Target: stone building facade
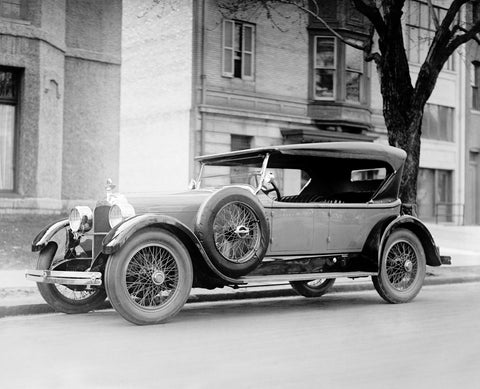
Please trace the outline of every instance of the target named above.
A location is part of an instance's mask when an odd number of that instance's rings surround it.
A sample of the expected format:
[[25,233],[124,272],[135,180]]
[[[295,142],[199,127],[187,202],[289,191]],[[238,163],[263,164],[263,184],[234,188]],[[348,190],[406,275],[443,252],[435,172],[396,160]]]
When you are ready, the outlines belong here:
[[[217,0],[174,0],[157,4],[136,0],[125,4],[122,74],[121,165],[120,188],[125,191],[172,191],[184,189],[197,170],[193,156],[251,147],[288,143],[357,140],[387,143],[386,129],[382,114],[382,103],[376,70],[372,63],[365,63],[361,52],[343,43],[321,24],[285,6],[278,10],[277,19],[271,21],[261,12],[228,14],[219,7]],[[465,155],[466,123],[465,116],[466,70],[461,55],[455,54],[447,63],[426,109],[420,165],[418,210],[423,220],[462,223],[467,196],[465,184]],[[427,1],[409,0],[405,8],[404,22],[408,54],[414,80],[426,52],[426,45],[433,34]],[[351,7],[348,0],[320,1],[322,17],[341,34],[352,41],[361,42],[367,38],[368,26],[365,19]],[[444,13],[449,1],[434,1],[437,13]]]
[[47,1],[25,0],[0,0],[0,213],[13,212],[58,212],[76,202],[90,202],[103,193],[106,177],[118,180],[119,142],[121,34],[122,0],[53,0]]

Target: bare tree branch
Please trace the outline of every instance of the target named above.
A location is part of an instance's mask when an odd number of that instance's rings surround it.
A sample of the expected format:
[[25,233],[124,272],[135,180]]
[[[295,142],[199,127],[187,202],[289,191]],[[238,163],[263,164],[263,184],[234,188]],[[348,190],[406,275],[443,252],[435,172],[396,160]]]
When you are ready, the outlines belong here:
[[430,9],[430,14],[432,15],[432,19],[434,23],[435,28],[437,31],[440,27],[440,23],[434,7],[431,0],[427,0],[429,11]]
[[[480,38],[476,35],[480,33],[480,21],[477,21],[475,25],[472,26],[469,30],[462,27],[458,25],[454,26],[453,31],[453,40],[452,38],[446,47],[447,52],[450,54],[454,51],[461,45],[465,43],[470,40],[474,40],[480,44]],[[460,35],[454,33],[458,31],[465,32]]]
[[385,32],[386,26],[380,11],[376,5],[374,1],[369,1],[368,4],[361,0],[352,0],[353,4],[358,11],[368,18],[375,28],[375,29],[382,39]]
[[364,50],[364,45],[359,45],[354,43],[350,41],[345,38],[331,27],[319,14],[319,8],[317,2],[313,1],[316,8],[316,12],[311,10],[307,3],[301,1],[289,0],[275,0],[275,2],[283,4],[288,4],[296,7],[300,10],[310,15],[317,20],[330,32],[341,41],[346,44],[350,46],[359,50]]

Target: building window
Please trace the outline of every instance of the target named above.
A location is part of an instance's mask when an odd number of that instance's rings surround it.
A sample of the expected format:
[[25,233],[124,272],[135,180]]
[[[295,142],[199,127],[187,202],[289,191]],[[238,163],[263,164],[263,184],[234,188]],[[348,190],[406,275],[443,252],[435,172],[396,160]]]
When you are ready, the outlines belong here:
[[[345,59],[346,97],[347,101],[357,102],[361,102],[362,83],[364,67],[363,51],[354,48],[354,47],[345,44],[345,50],[346,52]],[[358,41],[350,40],[354,43],[358,45],[362,45],[362,41]]]
[[7,18],[16,19],[20,19],[21,17],[21,0],[0,0],[0,16]]
[[320,99],[333,99],[335,95],[336,67],[336,40],[332,37],[326,37],[316,36],[315,39],[314,67],[315,67],[314,73],[315,81],[315,98]]
[[18,95],[18,80],[17,73],[9,69],[0,68],[0,191],[14,191],[14,184],[15,138],[15,123]]
[[417,203],[417,210],[419,217],[425,220],[451,221],[453,215],[452,192],[452,171],[448,170],[428,169],[420,168],[418,176]]
[[422,136],[426,139],[442,140],[443,141],[453,142],[454,112],[454,108],[450,107],[432,104],[426,104],[423,117],[422,126]]
[[472,109],[476,110],[480,110],[480,94],[479,90],[480,78],[480,62],[475,62],[471,63],[471,72],[470,76],[472,95]]
[[[349,45],[338,41],[335,37],[318,36],[314,36],[314,97],[318,100],[344,100],[350,102],[359,103],[363,100],[364,66],[363,51],[356,49]],[[353,44],[362,45],[361,41],[349,39]]]
[[224,20],[223,25],[223,75],[227,77],[232,77],[246,79],[254,79],[254,61],[255,39],[255,26],[244,22],[229,20]]
[[[405,15],[406,19],[406,31],[407,35],[405,41],[408,58],[411,63],[420,64],[424,62],[430,46],[436,31],[428,3],[424,1],[412,0],[408,1]],[[447,8],[437,6],[433,6],[434,11],[441,22],[447,13]],[[455,70],[454,64],[455,54],[452,54],[445,63],[444,67],[446,70],[453,71]]]
[[[237,151],[251,148],[251,136],[235,135],[231,134],[231,151]],[[249,173],[249,168],[246,166],[232,166],[230,169],[231,184],[239,183],[243,183],[247,182],[246,178]]]

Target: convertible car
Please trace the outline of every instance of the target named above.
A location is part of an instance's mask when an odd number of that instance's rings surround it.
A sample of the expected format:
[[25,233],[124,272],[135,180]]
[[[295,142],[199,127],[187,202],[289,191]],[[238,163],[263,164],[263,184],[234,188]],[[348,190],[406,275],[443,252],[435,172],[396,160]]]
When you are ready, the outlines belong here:
[[161,323],[173,317],[185,304],[192,287],[209,289],[281,282],[289,282],[295,291],[306,297],[319,297],[331,288],[336,278],[371,277],[375,288],[383,299],[390,303],[406,303],[420,293],[427,267],[450,263],[449,257],[441,257],[430,233],[419,219],[401,213],[401,203],[398,197],[405,152],[394,147],[358,142],[343,142],[274,146],[199,157],[200,173],[187,192],[169,195],[129,198],[113,192],[113,185],[108,181],[106,197],[92,209],[86,206],[73,207],[68,219],[57,221],[46,227],[33,241],[32,251],[40,251],[36,269],[26,271],[26,277],[36,282],[42,296],[57,312],[80,313],[96,309],[108,298],[117,312],[127,320],[136,324]]

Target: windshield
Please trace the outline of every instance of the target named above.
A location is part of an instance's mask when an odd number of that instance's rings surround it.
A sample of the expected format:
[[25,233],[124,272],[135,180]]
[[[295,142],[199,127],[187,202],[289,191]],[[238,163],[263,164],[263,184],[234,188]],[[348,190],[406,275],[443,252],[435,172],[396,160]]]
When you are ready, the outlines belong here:
[[257,167],[235,166],[207,165],[204,165],[200,179],[200,188],[218,188],[223,186],[235,184],[238,185],[250,185],[254,190],[258,188],[261,178],[261,174],[262,170],[261,166]]

